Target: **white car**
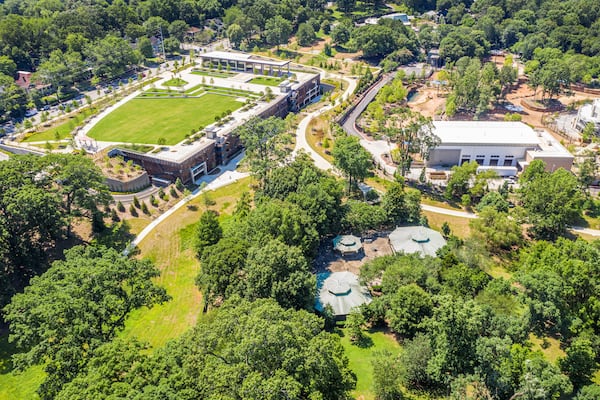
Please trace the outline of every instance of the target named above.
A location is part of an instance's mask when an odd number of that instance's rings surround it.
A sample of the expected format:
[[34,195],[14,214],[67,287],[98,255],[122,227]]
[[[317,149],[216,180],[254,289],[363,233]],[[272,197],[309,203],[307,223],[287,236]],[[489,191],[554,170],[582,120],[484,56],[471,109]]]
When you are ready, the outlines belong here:
[[25,112],[25,116],[27,117],[31,117],[37,114],[39,112],[35,109],[30,109],[32,110],[28,110]]

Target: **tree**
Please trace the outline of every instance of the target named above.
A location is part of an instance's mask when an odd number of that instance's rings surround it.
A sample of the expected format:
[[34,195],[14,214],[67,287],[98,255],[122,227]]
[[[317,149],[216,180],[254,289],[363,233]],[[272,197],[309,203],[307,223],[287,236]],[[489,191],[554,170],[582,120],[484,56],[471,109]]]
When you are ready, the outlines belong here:
[[343,229],[360,234],[370,230],[376,230],[384,226],[388,219],[386,212],[380,205],[370,205],[362,201],[348,200],[345,204],[344,217],[343,215],[342,225]]
[[432,382],[427,371],[427,366],[432,356],[433,351],[430,338],[427,335],[417,334],[414,339],[405,341],[403,346],[403,350],[399,357],[399,365],[401,366],[400,379],[405,386],[412,389],[423,389],[430,386]]
[[399,380],[400,380],[400,368],[397,357],[395,357],[387,350],[375,352],[371,361],[373,369],[373,390],[377,400],[402,400],[404,397],[402,393]]
[[343,45],[347,43],[350,39],[351,31],[353,27],[344,21],[342,21],[334,27],[331,33],[331,37],[334,44]]
[[360,310],[355,308],[347,315],[345,323],[345,327],[348,331],[351,342],[355,344],[359,344],[364,340],[363,328],[366,323],[365,317],[363,315]]
[[15,364],[20,368],[45,362],[47,376],[38,393],[44,399],[53,398],[65,383],[69,382],[84,366],[91,352],[103,343],[110,341],[124,326],[125,320],[131,311],[144,306],[151,307],[169,299],[164,289],[155,285],[151,280],[159,275],[159,271],[148,261],[125,258],[114,249],[77,246],[65,252],[65,261],[55,261],[52,266],[45,274],[34,278],[24,292],[16,295],[5,309],[5,320],[10,323],[11,329],[10,341],[25,351],[14,356]]
[[[551,173],[543,171],[545,164],[539,160],[534,160],[520,178],[521,186],[519,190],[519,198],[524,208],[527,212],[526,218],[533,225],[531,231],[538,237],[552,239],[564,234],[569,224],[581,215],[583,198],[576,176],[561,168]],[[533,175],[533,171],[539,171],[541,168],[542,172]],[[531,167],[532,174],[526,174]]]
[[198,223],[195,244],[195,248],[198,258],[201,258],[203,253],[206,248],[215,244],[222,238],[222,230],[217,217],[217,213],[211,210],[207,210],[202,215]]
[[229,26],[226,31],[226,34],[233,46],[237,48],[240,44],[242,40],[245,36],[245,33],[239,24],[234,23]]
[[66,389],[70,399],[106,398],[122,392],[131,397],[154,399],[187,397],[201,399],[234,398],[243,400],[258,399],[312,399],[335,400],[347,398],[355,385],[356,379],[350,370],[339,336],[322,331],[323,320],[305,311],[297,311],[281,308],[273,299],[251,302],[233,298],[216,311],[214,318],[201,318],[195,328],[155,352],[152,356],[140,354],[139,345],[124,346],[122,356],[112,344],[98,350],[98,359],[93,360],[93,366]]
[[388,186],[388,190],[384,195],[382,201],[382,209],[386,212],[388,219],[388,223],[391,225],[398,225],[405,222],[414,223],[420,220],[420,192],[412,191],[410,193],[406,193],[402,184],[394,182]]
[[433,305],[430,295],[417,285],[413,283],[399,288],[396,293],[386,296],[389,303],[389,308],[386,314],[386,318],[389,322],[389,325],[392,330],[405,338],[413,338],[419,329],[421,321],[430,316],[432,311]]
[[334,165],[342,170],[348,179],[348,192],[358,181],[362,181],[367,175],[372,166],[372,162],[370,154],[361,146],[358,138],[351,136],[341,136],[335,140],[334,146],[332,152]]
[[15,62],[9,57],[5,55],[1,55],[3,56],[0,56],[0,74],[2,74],[10,77],[14,77],[17,71],[17,66]]
[[276,45],[278,49],[280,44],[287,44],[287,43],[292,33],[292,26],[291,22],[279,15],[276,15],[266,21],[265,28],[266,39],[268,44]]
[[246,260],[247,250],[247,244],[234,238],[224,238],[211,247],[206,248],[201,257],[201,271],[196,278],[196,285],[199,287],[203,294],[205,306],[216,304],[220,301],[229,297],[238,291],[237,287],[240,283],[238,275],[243,269]]
[[498,211],[490,206],[486,206],[479,213],[479,218],[470,221],[470,226],[473,230],[473,235],[483,241],[488,249],[493,252],[497,252],[503,250],[511,250],[514,246],[518,246],[523,242],[522,231],[520,224],[505,213]]
[[249,250],[247,261],[244,269],[245,277],[244,291],[243,296],[251,300],[262,298],[273,298],[284,308],[306,309],[310,310],[314,305],[314,289],[316,285],[316,280],[306,259],[299,248],[286,245],[278,240],[274,239],[259,247],[254,247]]
[[580,390],[578,394],[575,398],[577,400],[594,400],[600,397],[600,385],[596,384],[592,384],[584,387]]
[[316,40],[316,36],[315,31],[312,26],[308,23],[303,23],[298,26],[298,29],[296,35],[297,41],[300,46],[309,46]]
[[433,132],[433,126],[430,118],[425,117],[419,113],[411,111],[409,108],[401,108],[398,112],[389,118],[384,130],[389,139],[395,142],[397,146],[400,158],[399,165],[401,175],[405,176],[410,169],[414,154],[418,154],[422,160],[428,160],[430,151],[439,145],[440,139]]
[[44,173],[42,179],[51,189],[56,191],[63,198],[62,207],[67,218],[84,217],[90,218],[97,211],[98,207],[107,206],[111,200],[110,193],[100,170],[91,159],[80,155],[60,154],[51,154],[41,159],[41,169]]
[[154,55],[154,53],[152,45],[150,41],[147,37],[143,37],[138,40],[138,49],[143,56],[147,58],[152,58]]
[[164,40],[164,46],[165,52],[170,53],[170,54],[177,53],[180,49],[180,42],[177,38],[173,37],[169,37]]
[[235,133],[239,136],[243,143],[245,148],[250,170],[256,175],[263,187],[271,171],[276,166],[283,162],[291,151],[287,145],[290,141],[290,136],[285,132],[283,119],[276,117],[271,117],[264,119],[258,117],[254,117],[241,127],[237,128]]
[[128,42],[121,38],[111,35],[107,35],[106,37],[91,44],[85,50],[87,57],[91,64],[94,75],[111,79],[123,74],[128,66],[136,63],[137,61],[135,54]]
[[576,338],[566,350],[566,357],[559,359],[558,363],[563,373],[567,375],[573,385],[574,391],[577,391],[584,386],[591,384],[594,371],[598,371],[598,366],[596,362],[596,351],[590,338],[581,336]]
[[341,0],[336,3],[338,7],[338,9],[346,14],[350,13],[355,9],[356,5],[356,0]]
[[475,161],[471,161],[458,166],[451,167],[453,172],[449,180],[445,190],[445,197],[449,199],[459,199],[463,195],[468,193],[471,179],[475,176],[478,166],[478,165]]
[[180,20],[176,20],[172,22],[171,22],[169,26],[168,31],[169,35],[173,37],[179,41],[180,42],[182,42],[189,27],[187,23],[184,21]]
[[495,191],[490,191],[483,196],[479,202],[476,208],[479,213],[486,207],[491,207],[499,212],[507,213],[509,210],[509,203],[499,192]]

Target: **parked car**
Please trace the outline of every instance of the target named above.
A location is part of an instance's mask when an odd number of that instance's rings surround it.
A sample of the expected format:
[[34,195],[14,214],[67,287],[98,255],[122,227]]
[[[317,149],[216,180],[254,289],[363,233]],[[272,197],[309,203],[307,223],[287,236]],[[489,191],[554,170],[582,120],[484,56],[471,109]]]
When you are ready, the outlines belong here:
[[37,109],[30,109],[32,110],[28,110],[25,112],[25,116],[27,117],[31,117],[37,114],[38,113]]

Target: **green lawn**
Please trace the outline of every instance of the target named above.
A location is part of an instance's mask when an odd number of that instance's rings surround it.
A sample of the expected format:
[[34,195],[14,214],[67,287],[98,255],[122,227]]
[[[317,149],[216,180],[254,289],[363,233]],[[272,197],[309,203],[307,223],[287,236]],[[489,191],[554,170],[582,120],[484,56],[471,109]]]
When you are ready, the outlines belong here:
[[[195,231],[195,223],[203,212],[202,196],[199,196],[190,203],[198,208],[182,207],[165,221],[157,226],[139,245],[142,256],[150,258],[162,272],[157,282],[166,289],[172,300],[164,304],[149,309],[143,308],[132,312],[126,323],[125,331],[120,335],[128,338],[135,337],[150,344],[154,348],[162,346],[169,340],[177,337],[194,325],[201,314],[201,294],[195,285],[195,278],[201,267],[191,247],[190,237]],[[241,193],[249,190],[251,178],[246,178],[239,181],[210,192],[210,198],[216,202],[211,208],[219,211],[222,217],[232,212]]]
[[18,374],[12,372],[12,365],[10,361],[10,355],[14,353],[14,346],[7,341],[7,336],[0,336],[0,399],[12,400],[15,399],[35,399],[39,398],[36,393],[37,388],[44,378],[43,366],[37,366],[29,368],[23,372]]
[[96,110],[93,108],[86,107],[86,108],[72,117],[68,117],[59,122],[54,125],[47,128],[43,128],[40,132],[31,134],[24,139],[25,142],[30,142],[56,140],[56,136],[60,140],[70,137],[70,133],[78,126],[81,125],[86,118],[94,114]]
[[388,350],[394,354],[398,354],[401,349],[397,341],[392,336],[379,331],[364,334],[372,341],[372,346],[368,347],[361,347],[354,345],[350,342],[349,337],[344,328],[341,340],[345,353],[349,359],[349,365],[351,369],[357,376],[357,382],[356,389],[353,393],[354,397],[366,400],[371,400],[375,398],[372,392],[373,378],[373,370],[371,360],[374,358],[373,353],[380,350]]
[[286,78],[272,77],[255,77],[250,80],[249,83],[258,84],[268,86],[277,86]]
[[192,74],[204,76],[223,78],[228,78],[232,76],[234,76],[238,73],[223,71],[201,70],[194,70],[193,69]]
[[102,141],[109,141],[129,143],[139,143],[156,144],[159,138],[165,138],[165,145],[173,145],[183,140],[192,129],[196,130],[200,126],[205,126],[214,122],[215,116],[220,115],[227,110],[233,111],[243,106],[243,103],[237,101],[232,97],[213,94],[206,94],[198,98],[133,99],[114,110],[95,125],[88,134],[89,137]]
[[178,78],[173,78],[163,83],[162,86],[173,86],[178,87],[186,85],[188,82],[182,79]]

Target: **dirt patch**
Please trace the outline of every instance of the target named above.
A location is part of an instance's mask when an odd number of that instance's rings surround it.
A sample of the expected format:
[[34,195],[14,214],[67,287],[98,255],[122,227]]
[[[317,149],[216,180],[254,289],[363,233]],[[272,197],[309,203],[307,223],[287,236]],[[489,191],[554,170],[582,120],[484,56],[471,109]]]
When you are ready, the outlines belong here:
[[315,261],[315,266],[316,272],[324,272],[328,271],[333,272],[348,271],[358,275],[360,271],[361,266],[367,262],[379,257],[392,254],[392,250],[388,241],[387,234],[368,243],[363,240],[363,249],[359,254],[342,257],[339,253],[334,251],[331,240],[326,240],[322,242],[319,250],[319,254]]

